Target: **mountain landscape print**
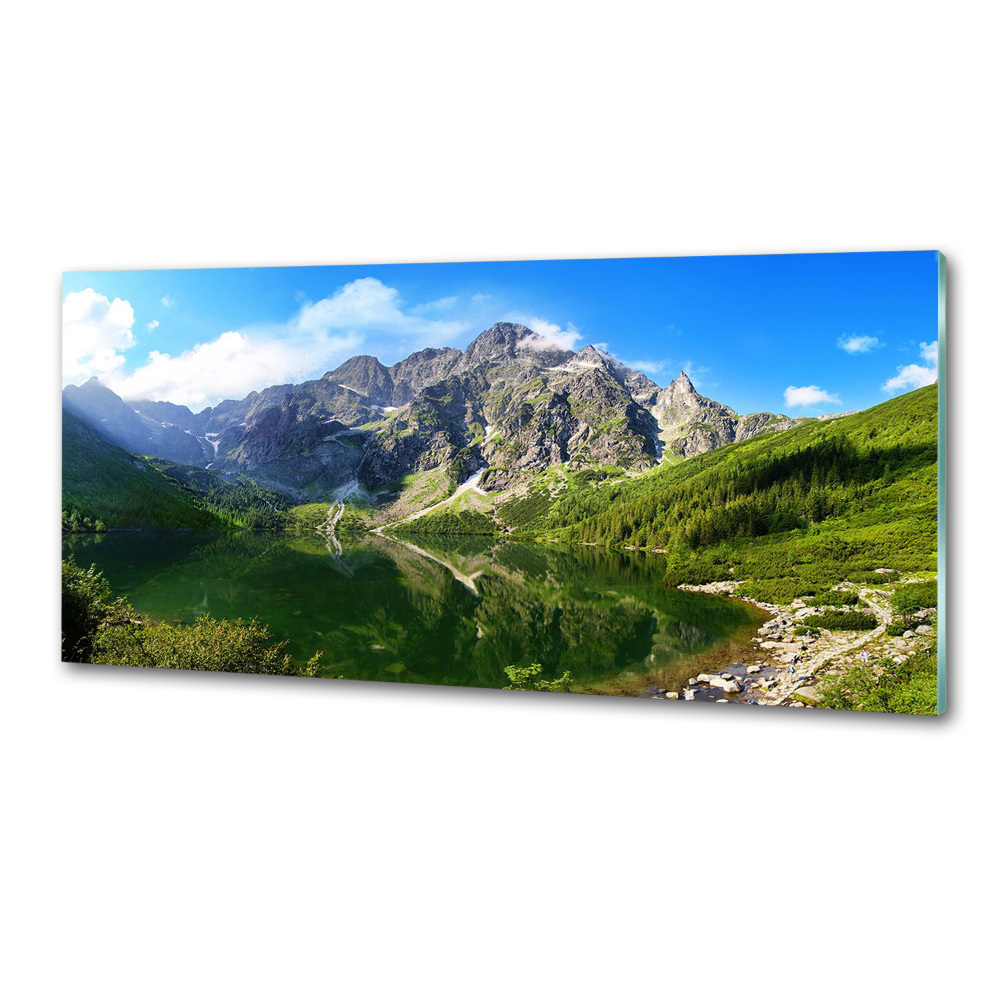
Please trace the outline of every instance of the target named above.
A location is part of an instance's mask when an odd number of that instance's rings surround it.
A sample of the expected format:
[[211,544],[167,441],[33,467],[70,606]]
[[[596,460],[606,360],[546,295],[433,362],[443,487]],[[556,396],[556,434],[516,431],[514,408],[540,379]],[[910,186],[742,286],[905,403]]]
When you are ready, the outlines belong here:
[[944,658],[938,644],[944,301],[944,259],[936,252],[868,253],[66,273],[63,284],[62,654],[71,662],[626,696],[663,701],[937,715],[945,708]]

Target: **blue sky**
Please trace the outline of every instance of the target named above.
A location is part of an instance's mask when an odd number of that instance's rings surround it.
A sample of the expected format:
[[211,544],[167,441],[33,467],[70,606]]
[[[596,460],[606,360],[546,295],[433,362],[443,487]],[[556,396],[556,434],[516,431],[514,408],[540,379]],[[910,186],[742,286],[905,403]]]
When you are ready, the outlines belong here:
[[521,320],[554,344],[575,349],[596,343],[664,385],[684,367],[700,391],[743,412],[766,410],[805,415],[866,407],[936,379],[937,257],[934,252],[867,253],[393,265],[95,272],[64,274],[64,385],[96,376],[126,398],[166,399],[199,408],[273,384],[315,378],[356,353],[374,354],[388,365],[425,346],[464,346],[497,319]]

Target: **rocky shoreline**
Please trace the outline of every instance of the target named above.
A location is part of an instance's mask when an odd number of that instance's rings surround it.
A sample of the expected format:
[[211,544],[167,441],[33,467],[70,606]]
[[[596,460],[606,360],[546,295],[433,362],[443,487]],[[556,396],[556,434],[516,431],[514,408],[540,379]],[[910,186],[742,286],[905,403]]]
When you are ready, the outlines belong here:
[[734,594],[741,581],[719,581],[700,585],[681,584],[678,589],[721,596],[728,595],[762,609],[770,615],[753,639],[758,655],[752,662],[731,664],[715,672],[690,677],[686,686],[674,692],[651,686],[641,695],[649,698],[812,708],[823,707],[819,685],[823,680],[862,663],[865,652],[871,661],[889,657],[897,662],[929,646],[936,639],[936,627],[930,623],[933,614],[928,611],[917,614],[924,622],[901,636],[891,636],[886,632],[892,618],[891,591],[844,582],[836,589],[857,594],[858,604],[877,618],[877,627],[865,632],[834,631],[818,628],[796,635],[796,628],[809,629],[809,619],[823,612],[798,600],[786,605],[771,604]]

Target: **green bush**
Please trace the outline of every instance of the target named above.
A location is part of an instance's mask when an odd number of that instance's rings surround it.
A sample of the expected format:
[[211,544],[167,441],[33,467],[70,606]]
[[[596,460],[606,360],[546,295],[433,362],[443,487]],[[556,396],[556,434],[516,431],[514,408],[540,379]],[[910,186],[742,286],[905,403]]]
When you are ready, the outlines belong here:
[[910,714],[935,714],[937,710],[937,650],[935,645],[928,650],[911,655],[899,665],[888,659],[879,660],[870,667],[855,667],[821,685],[822,705],[826,708]]
[[181,626],[145,620],[136,621],[127,615],[111,616],[99,628],[93,644],[94,661],[101,663],[178,669],[270,674],[290,674],[315,675],[319,667],[319,653],[303,667],[296,667],[284,651],[285,643],[274,643],[267,626],[254,621],[214,619],[206,615],[198,617],[193,625]]
[[100,624],[113,614],[121,613],[125,603],[113,597],[110,587],[103,575],[92,566],[85,570],[80,568],[71,557],[62,563],[62,575],[63,579],[61,609],[62,619],[62,660],[68,662],[88,662],[92,656],[93,639]]
[[828,590],[804,601],[807,605],[819,607],[830,606],[835,607],[856,605],[859,600],[857,593],[850,591]]
[[918,611],[925,608],[936,608],[938,601],[938,590],[936,581],[926,581],[899,586],[893,595],[892,604],[895,614],[904,620],[909,618]]
[[768,603],[779,604],[788,604],[796,599],[813,593],[816,588],[799,577],[777,577],[779,578],[750,580],[741,583],[735,592],[738,596],[745,596]]
[[894,570],[887,573],[880,573],[874,572],[856,572],[851,574],[850,578],[852,582],[877,586],[880,584],[886,584],[894,581],[898,579],[900,574]]
[[809,618],[810,625],[816,628],[823,628],[831,630],[858,631],[867,631],[876,627],[878,620],[875,615],[866,612],[856,611],[828,611]]
[[542,671],[542,666],[536,662],[527,667],[520,667],[512,665],[505,668],[505,672],[511,683],[505,686],[505,690],[529,690],[559,692],[569,692],[572,682],[572,677],[569,671],[564,672],[559,678],[552,680],[546,680],[539,677]]
[[258,673],[315,675],[319,669],[319,653],[302,666],[295,665],[284,651],[285,643],[273,641],[267,626],[254,621],[212,619],[207,615],[199,617],[194,625],[177,625],[157,622],[139,613],[122,598],[115,598],[107,581],[93,566],[84,571],[70,559],[63,561],[62,615],[62,656],[65,661],[197,670]]

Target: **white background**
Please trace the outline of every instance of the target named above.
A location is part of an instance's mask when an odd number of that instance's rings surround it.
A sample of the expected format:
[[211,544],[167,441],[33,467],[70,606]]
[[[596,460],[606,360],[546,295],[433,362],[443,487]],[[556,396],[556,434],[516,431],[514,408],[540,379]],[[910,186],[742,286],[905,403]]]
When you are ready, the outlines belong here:
[[[12,999],[43,997],[703,997],[984,996],[990,993],[997,893],[995,599],[984,596],[996,573],[995,494],[998,272],[995,25],[984,3],[493,3],[204,3],[20,4],[6,11],[1,41],[4,552],[0,984]],[[951,263],[951,712],[941,721],[240,677],[189,676],[63,666],[58,661],[58,335],[63,269],[411,261],[861,249],[943,249]]]

